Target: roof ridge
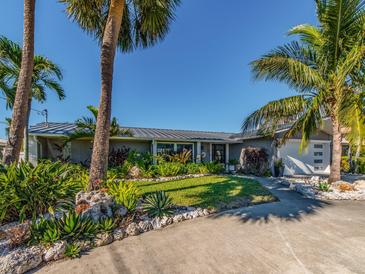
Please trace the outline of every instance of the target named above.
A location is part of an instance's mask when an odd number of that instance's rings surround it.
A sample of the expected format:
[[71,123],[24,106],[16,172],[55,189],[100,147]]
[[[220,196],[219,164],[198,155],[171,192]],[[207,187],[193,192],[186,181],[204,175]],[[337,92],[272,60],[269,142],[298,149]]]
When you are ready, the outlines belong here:
[[[185,132],[193,132],[210,133],[229,134],[231,135],[236,133],[231,132],[217,131],[196,130],[182,129],[161,128],[150,127],[152,128],[147,127],[127,126],[121,126],[121,128],[136,129],[156,130],[164,130],[180,132],[182,131]],[[76,124],[75,123],[67,122],[42,122],[31,126],[29,127],[34,127],[41,126],[45,124],[56,125],[72,125],[76,126]]]

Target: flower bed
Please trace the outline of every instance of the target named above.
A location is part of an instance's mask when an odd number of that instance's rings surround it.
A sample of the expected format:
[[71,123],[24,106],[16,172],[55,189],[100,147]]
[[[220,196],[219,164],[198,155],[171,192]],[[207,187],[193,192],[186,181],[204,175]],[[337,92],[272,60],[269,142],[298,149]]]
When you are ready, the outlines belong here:
[[278,179],[279,183],[289,187],[290,189],[299,193],[308,198],[320,200],[365,200],[365,180],[359,180],[352,182],[354,183],[350,183],[343,181],[339,181],[332,184],[327,184],[327,180],[315,176],[309,179],[303,178],[284,178]]
[[[0,228],[0,273],[23,273],[37,267],[42,264],[65,258],[65,256],[73,257],[72,253],[67,255],[72,247],[79,248],[79,251],[86,251],[96,247],[107,245],[117,240],[121,240],[129,236],[135,236],[148,231],[162,228],[172,224],[209,215],[215,211],[212,210],[190,207],[185,207],[173,206],[173,215],[160,217],[151,217],[143,210],[141,206],[138,206],[133,214],[128,215],[126,210],[114,210],[114,218],[123,218],[119,225],[111,231],[97,233],[94,239],[83,239],[77,240],[71,244],[67,244],[67,240],[61,239],[49,245],[40,244],[29,246],[25,243],[30,239],[30,225],[29,221],[23,224],[13,223]],[[86,199],[94,204],[83,212],[84,215],[93,214],[88,217],[94,218],[103,218],[102,214],[107,214],[108,210],[113,207],[107,194],[99,192],[95,192],[91,194],[79,193],[79,200]],[[20,242],[14,243],[15,239],[14,234],[15,230],[19,234]],[[139,203],[140,205],[144,202],[140,199]],[[57,218],[61,218],[59,214]],[[24,233],[19,233],[24,230]]]

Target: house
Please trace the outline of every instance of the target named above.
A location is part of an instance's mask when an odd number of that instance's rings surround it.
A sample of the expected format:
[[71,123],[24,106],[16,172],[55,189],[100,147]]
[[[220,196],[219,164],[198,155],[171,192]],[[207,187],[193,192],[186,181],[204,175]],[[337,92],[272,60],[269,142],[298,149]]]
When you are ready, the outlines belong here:
[[[257,130],[245,133],[210,132],[206,131],[181,130],[148,128],[124,127],[131,132],[131,136],[115,136],[110,138],[110,150],[125,147],[140,152],[150,152],[154,155],[162,153],[179,152],[189,149],[192,153],[192,157],[195,162],[209,162],[216,161],[227,165],[230,160],[240,160],[242,149],[249,147],[264,148],[271,162],[278,157],[282,159],[285,166],[284,175],[292,175],[303,174],[307,175],[316,174],[329,174],[331,157],[331,134],[324,129],[320,129],[317,133],[311,136],[308,148],[299,154],[300,137],[299,135],[290,139],[283,145],[277,146],[277,142],[288,128],[283,127],[272,136],[262,136]],[[77,129],[76,125],[71,123],[41,123],[30,127],[29,153],[31,162],[36,163],[40,159],[48,159],[55,160],[61,157],[66,158],[75,163],[90,161],[92,145],[91,140],[75,140],[63,146],[65,138]]]

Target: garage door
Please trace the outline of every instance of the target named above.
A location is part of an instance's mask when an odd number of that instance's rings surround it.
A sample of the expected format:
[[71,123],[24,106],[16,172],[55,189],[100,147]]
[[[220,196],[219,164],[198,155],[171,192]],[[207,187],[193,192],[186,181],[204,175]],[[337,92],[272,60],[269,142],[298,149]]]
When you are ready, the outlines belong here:
[[283,159],[283,162],[285,166],[284,171],[284,175],[316,175],[314,174],[322,175],[329,174],[330,168],[330,141],[310,141],[307,149],[300,154],[299,151],[300,140],[289,140],[286,144],[280,147],[278,151],[278,156]]

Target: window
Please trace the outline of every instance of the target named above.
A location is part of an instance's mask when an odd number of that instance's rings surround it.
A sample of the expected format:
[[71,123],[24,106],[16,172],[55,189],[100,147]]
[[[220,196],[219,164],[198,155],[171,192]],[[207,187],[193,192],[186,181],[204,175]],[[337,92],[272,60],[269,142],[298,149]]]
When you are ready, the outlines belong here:
[[180,153],[187,151],[192,151],[193,149],[193,145],[191,144],[177,144],[177,151],[175,152]]
[[323,152],[319,151],[315,151],[317,152],[314,152],[314,156],[323,156]]
[[174,151],[174,144],[170,143],[158,143],[157,146],[157,154],[162,155],[160,154],[165,155],[171,155]]
[[176,149],[176,153],[181,153],[190,151],[190,160],[194,159],[193,158],[193,144],[177,144]]
[[213,155],[213,161],[215,161],[219,163],[225,163],[225,145],[223,144],[213,144],[212,147],[213,152],[212,157]]
[[172,155],[177,153],[181,153],[187,151],[191,151],[191,159],[193,159],[193,144],[166,143],[157,143],[157,154],[160,155]]
[[321,159],[315,159],[314,162],[316,164],[323,163],[323,160]]
[[314,148],[317,149],[323,149],[323,144],[314,144]]

